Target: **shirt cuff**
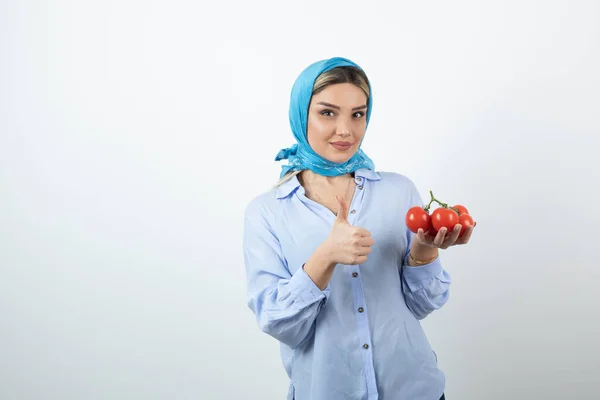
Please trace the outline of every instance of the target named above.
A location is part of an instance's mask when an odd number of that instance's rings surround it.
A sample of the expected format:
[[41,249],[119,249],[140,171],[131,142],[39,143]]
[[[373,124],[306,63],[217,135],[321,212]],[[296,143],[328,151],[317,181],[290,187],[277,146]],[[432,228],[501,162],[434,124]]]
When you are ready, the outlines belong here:
[[324,290],[321,290],[304,270],[303,266],[296,271],[296,272],[289,281],[286,288],[292,293],[297,302],[299,300],[304,305],[311,304],[319,300],[323,299],[326,301],[329,299],[331,292],[330,284],[328,284]]
[[429,282],[439,276],[443,271],[442,263],[439,256],[430,263],[419,266],[408,266],[408,255],[404,261],[404,265],[403,272],[405,280],[409,287],[413,292],[428,286]]

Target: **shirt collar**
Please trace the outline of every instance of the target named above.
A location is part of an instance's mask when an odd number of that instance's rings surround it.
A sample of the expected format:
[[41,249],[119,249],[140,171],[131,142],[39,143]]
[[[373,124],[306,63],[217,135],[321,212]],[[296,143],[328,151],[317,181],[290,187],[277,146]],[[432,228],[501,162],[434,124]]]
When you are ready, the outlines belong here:
[[[295,191],[301,185],[296,175],[278,187],[276,191],[276,198],[281,199],[287,197]],[[367,180],[376,181],[381,180],[380,174],[372,170],[368,169],[360,169],[355,171],[355,177],[360,177]]]

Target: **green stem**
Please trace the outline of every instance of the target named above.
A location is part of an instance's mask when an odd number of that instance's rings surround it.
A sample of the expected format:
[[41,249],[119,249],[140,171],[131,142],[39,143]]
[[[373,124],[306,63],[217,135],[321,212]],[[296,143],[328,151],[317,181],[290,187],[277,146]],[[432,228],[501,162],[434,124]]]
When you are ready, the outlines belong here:
[[447,203],[444,203],[435,198],[432,191],[430,190],[431,199],[432,203],[434,201],[440,205],[441,206],[445,208],[449,207],[448,206]]
[[441,207],[445,208],[449,208],[458,213],[458,210],[452,207],[449,207],[447,203],[444,203],[435,198],[435,197],[432,191],[430,189],[429,194],[430,192],[430,198],[431,198],[429,202],[425,207],[425,211],[429,211],[430,208],[433,202],[434,202],[438,203]]

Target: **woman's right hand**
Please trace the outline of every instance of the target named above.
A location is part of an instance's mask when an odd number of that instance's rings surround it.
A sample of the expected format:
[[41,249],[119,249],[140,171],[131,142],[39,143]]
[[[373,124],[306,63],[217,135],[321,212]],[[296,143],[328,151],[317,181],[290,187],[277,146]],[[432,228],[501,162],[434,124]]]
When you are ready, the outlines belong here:
[[352,265],[364,263],[367,259],[367,255],[371,252],[371,247],[374,243],[371,233],[366,229],[350,225],[348,221],[348,206],[346,202],[343,198],[336,196],[339,206],[339,210],[331,231],[324,244],[326,246],[331,262],[342,264]]

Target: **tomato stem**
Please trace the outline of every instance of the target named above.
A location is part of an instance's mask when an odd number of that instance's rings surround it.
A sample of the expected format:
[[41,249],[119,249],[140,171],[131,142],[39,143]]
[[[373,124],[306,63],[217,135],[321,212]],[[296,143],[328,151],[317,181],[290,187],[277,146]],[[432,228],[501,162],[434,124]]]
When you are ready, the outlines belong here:
[[425,211],[429,212],[429,210],[433,202],[437,203],[443,208],[448,208],[454,211],[458,214],[460,215],[460,214],[459,210],[453,207],[448,206],[448,204],[442,202],[435,198],[435,197],[432,191],[430,189],[429,194],[430,192],[430,198],[431,198],[429,202],[424,208]]
[[441,207],[446,208],[448,208],[448,206],[447,204],[442,202],[435,198],[435,197],[432,191],[430,189],[430,193],[431,199],[429,205],[429,206],[434,202],[438,203]]

